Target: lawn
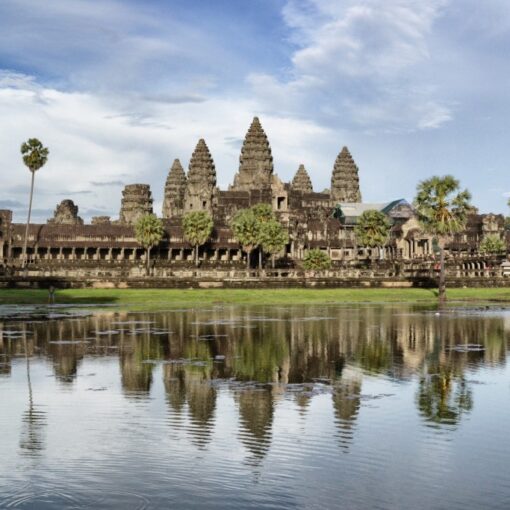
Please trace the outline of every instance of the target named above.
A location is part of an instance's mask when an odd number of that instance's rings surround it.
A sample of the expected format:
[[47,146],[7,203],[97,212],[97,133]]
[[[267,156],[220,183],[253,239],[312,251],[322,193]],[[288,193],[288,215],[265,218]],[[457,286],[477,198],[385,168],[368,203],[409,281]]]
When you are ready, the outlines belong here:
[[[215,289],[75,289],[57,290],[56,295],[56,303],[65,304],[115,304],[147,308],[163,306],[173,307],[190,306],[197,306],[222,303],[229,304],[273,304],[277,305],[304,304],[324,304],[354,302],[369,302],[373,303],[394,302],[437,302],[437,289],[415,289],[263,289],[259,290]],[[448,300],[453,301],[469,301],[480,302],[493,301],[510,302],[510,288],[466,288],[466,289],[448,289]],[[0,289],[0,304],[45,304],[48,300],[48,290]]]

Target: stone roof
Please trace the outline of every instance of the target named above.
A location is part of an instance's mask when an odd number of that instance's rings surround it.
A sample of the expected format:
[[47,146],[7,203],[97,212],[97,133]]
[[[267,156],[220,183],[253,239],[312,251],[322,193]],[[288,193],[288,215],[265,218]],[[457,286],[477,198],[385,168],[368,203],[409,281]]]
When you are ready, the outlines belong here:
[[270,188],[273,171],[273,160],[271,150],[268,139],[260,123],[258,116],[254,118],[245,137],[241,151],[239,171],[234,178],[233,190],[256,190]]
[[142,216],[146,214],[152,214],[153,210],[152,206],[153,202],[150,186],[146,184],[129,184],[131,185],[126,185],[122,193],[121,209],[119,215],[119,222],[127,224],[134,224]]
[[170,217],[178,211],[184,209],[184,200],[186,185],[186,176],[183,168],[179,160],[180,159],[175,159],[168,174],[165,185],[164,194],[163,207],[162,214],[164,218]]
[[293,190],[300,191],[307,193],[313,192],[313,188],[311,180],[303,164],[301,164],[298,169],[292,181],[292,185],[291,186]]
[[359,184],[358,168],[353,159],[347,147],[343,147],[342,151],[338,155],[335,162],[331,182],[331,198],[340,202],[361,202],[361,194]]
[[187,179],[188,179],[188,185],[194,186],[195,185],[202,186],[204,185],[212,187],[216,186],[216,174],[215,165],[209,150],[204,139],[200,139],[197,144],[190,161]]
[[70,225],[79,225],[83,224],[82,218],[78,216],[78,206],[74,204],[73,200],[65,199],[60,202],[56,207],[54,213],[54,217],[48,220],[47,224]]
[[346,202],[341,202],[337,203],[334,215],[336,217],[343,220],[345,224],[355,223],[357,218],[364,212],[370,210],[375,210],[380,211],[390,216],[393,210],[400,206],[411,207],[409,203],[404,199],[398,199],[389,202],[377,203]]

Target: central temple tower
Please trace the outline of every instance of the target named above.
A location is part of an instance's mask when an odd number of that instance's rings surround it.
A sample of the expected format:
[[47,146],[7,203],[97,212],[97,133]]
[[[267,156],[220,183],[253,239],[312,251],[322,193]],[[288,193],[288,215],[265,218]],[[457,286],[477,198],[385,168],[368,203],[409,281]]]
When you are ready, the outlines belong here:
[[241,150],[239,171],[235,176],[233,185],[231,189],[237,191],[263,191],[270,190],[272,181],[273,171],[273,160],[269,143],[266,135],[257,116],[252,122],[247,133]]

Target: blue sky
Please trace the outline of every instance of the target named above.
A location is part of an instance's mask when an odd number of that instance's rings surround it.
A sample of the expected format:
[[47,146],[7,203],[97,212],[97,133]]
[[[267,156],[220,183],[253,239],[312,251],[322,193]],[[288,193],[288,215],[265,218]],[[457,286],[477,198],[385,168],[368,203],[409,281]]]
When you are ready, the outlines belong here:
[[205,137],[217,166],[219,186],[227,188],[237,169],[241,142],[254,114],[259,116],[272,144],[276,173],[284,180],[290,180],[301,163],[305,163],[317,192],[328,187],[334,160],[343,145],[348,145],[359,167],[363,200],[379,202],[404,197],[411,201],[418,181],[435,174],[453,173],[472,192],[474,204],[483,212],[507,213],[506,202],[510,192],[508,125],[510,78],[510,6],[506,0],[229,0],[114,1],[107,0],[2,0],[0,7],[0,206],[14,209],[16,221],[24,221],[30,177],[20,161],[19,146],[27,137],[38,136],[50,149],[50,160],[36,178],[35,219],[44,221],[62,198],[73,198],[85,219],[98,214],[118,215],[122,185],[132,182],[151,183],[156,211],[160,212],[164,180],[174,157],[186,166],[199,137]]

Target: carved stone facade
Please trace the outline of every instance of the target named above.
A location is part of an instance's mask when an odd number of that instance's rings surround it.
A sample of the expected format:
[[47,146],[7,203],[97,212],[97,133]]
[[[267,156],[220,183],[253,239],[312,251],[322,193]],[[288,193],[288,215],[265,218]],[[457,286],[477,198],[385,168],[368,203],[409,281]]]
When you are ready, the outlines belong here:
[[262,127],[258,117],[255,117],[252,122],[244,140],[241,151],[239,171],[234,178],[234,182],[231,188],[234,191],[239,191],[266,190],[270,189],[272,183],[273,167],[273,160],[271,150],[267,136]]
[[175,159],[168,175],[165,186],[163,207],[162,214],[163,218],[169,218],[175,216],[182,215],[184,208],[186,188],[186,184],[187,182],[185,173],[179,159]]
[[[343,265],[356,264],[368,259],[383,258],[397,260],[431,260],[435,257],[432,238],[422,231],[411,205],[402,199],[381,203],[362,203],[357,165],[347,148],[343,148],[333,165],[330,190],[315,192],[309,175],[304,166],[300,165],[292,181],[284,182],[275,174],[270,144],[258,118],[254,118],[246,135],[241,151],[239,169],[229,190],[218,190],[215,164],[205,141],[200,138],[191,157],[187,177],[179,160],[174,160],[165,182],[162,213],[165,232],[164,240],[153,251],[155,261],[176,264],[192,262],[194,252],[182,233],[182,217],[192,211],[207,211],[213,216],[214,226],[212,237],[200,251],[203,261],[216,266],[242,265],[243,253],[230,228],[230,221],[237,211],[262,203],[271,204],[275,215],[288,232],[289,242],[280,257],[281,267],[297,267],[309,249],[320,249],[328,253],[334,264]],[[119,220],[110,221],[110,217],[94,217],[91,225],[84,225],[78,214],[78,207],[70,200],[62,202],[47,225],[30,225],[28,243],[29,260],[80,260],[135,261],[143,257],[144,251],[136,241],[133,226],[140,216],[153,212],[153,198],[148,184],[131,184],[123,189]],[[465,232],[456,235],[447,246],[448,254],[462,257],[476,255],[480,241],[488,234],[498,234],[507,239],[502,215],[485,215],[471,214]],[[373,250],[357,245],[354,229],[358,216],[367,209],[376,209],[387,215],[392,224],[390,240],[384,250]],[[0,254],[3,259],[18,260],[21,256],[24,234],[24,223],[12,224],[10,211],[0,211]]]
[[184,196],[184,212],[197,211],[208,211],[212,213],[216,194],[216,172],[214,162],[204,139],[200,139],[191,157]]
[[335,162],[332,175],[331,184],[331,196],[333,200],[340,202],[362,202],[359,181],[358,168],[353,159],[347,147],[343,147]]
[[301,164],[298,169],[295,175],[291,184],[291,189],[294,191],[299,191],[303,193],[309,193],[313,192],[312,182],[303,164]]
[[119,215],[119,222],[125,224],[134,225],[139,218],[143,215],[153,213],[153,200],[149,185],[143,184],[133,184],[129,185],[126,185],[122,193],[121,209]]
[[54,212],[54,217],[46,222],[49,224],[60,225],[83,225],[83,220],[78,215],[78,207],[73,201],[69,199],[65,199],[60,202],[57,206]]

